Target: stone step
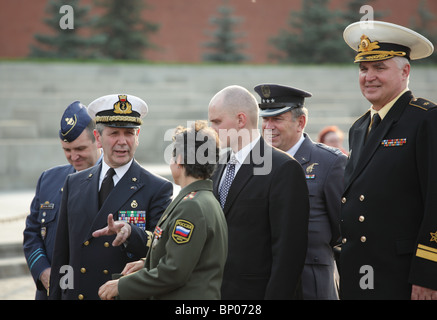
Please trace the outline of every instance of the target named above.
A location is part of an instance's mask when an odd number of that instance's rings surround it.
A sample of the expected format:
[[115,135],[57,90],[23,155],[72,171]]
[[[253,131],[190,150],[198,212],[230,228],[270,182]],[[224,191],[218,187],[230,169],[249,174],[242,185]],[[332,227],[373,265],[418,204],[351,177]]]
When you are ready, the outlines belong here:
[[0,245],[0,279],[20,276],[30,274],[24,255],[23,250],[22,243],[5,243]]
[[22,257],[4,258],[0,258],[0,279],[2,279],[16,277],[25,275],[30,274],[30,272],[25,259],[24,256]]

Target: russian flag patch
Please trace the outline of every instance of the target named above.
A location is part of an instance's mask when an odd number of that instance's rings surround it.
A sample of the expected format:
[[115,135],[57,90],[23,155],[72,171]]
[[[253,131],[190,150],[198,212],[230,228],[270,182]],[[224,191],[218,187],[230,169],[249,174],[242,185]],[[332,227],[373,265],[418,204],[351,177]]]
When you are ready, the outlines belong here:
[[185,220],[180,219],[176,220],[174,228],[172,234],[172,238],[177,244],[181,244],[189,242],[193,231],[194,229],[194,224],[186,220]]

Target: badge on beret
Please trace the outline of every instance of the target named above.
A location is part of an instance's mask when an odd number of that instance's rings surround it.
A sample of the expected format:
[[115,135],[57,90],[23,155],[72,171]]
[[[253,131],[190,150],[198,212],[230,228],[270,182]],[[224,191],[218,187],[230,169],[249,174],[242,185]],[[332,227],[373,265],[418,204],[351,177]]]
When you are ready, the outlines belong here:
[[172,234],[172,238],[177,244],[181,244],[188,243],[190,240],[192,232],[194,229],[194,224],[186,220],[178,219],[175,224]]

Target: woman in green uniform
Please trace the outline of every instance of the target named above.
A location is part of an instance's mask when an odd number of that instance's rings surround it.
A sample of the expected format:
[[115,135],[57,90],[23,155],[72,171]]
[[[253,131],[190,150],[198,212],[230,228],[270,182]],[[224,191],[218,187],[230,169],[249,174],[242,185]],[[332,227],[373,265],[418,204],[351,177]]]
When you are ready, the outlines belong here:
[[139,261],[126,265],[121,277],[117,280],[109,281],[99,288],[100,299],[220,299],[220,291],[224,266],[227,256],[227,224],[222,210],[212,191],[212,182],[209,178],[212,174],[218,161],[219,149],[218,137],[214,131],[206,126],[206,122],[197,121],[193,128],[186,128],[178,127],[174,136],[173,155],[170,166],[174,182],[182,187],[178,195],[168,207],[158,223],[154,232],[151,246],[144,261]]

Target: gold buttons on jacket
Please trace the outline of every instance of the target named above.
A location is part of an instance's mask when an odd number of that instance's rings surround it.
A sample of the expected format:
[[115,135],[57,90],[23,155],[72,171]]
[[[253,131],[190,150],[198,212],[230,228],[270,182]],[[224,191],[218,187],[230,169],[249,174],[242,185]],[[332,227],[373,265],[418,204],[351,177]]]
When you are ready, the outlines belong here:
[[107,275],[109,272],[109,271],[105,269],[104,271],[103,269],[103,274]]
[[81,273],[86,273],[86,268],[83,268],[83,266],[80,270]]
[[366,243],[366,239],[367,240],[365,236],[361,236],[360,241],[364,243],[365,241]]
[[88,240],[83,243],[86,247],[87,246],[89,245],[89,241]]
[[83,300],[84,298],[85,297],[81,294],[79,294],[78,297],[79,300]]
[[108,242],[105,242],[104,245],[104,247],[108,248],[110,245]]

